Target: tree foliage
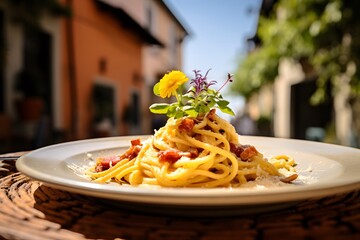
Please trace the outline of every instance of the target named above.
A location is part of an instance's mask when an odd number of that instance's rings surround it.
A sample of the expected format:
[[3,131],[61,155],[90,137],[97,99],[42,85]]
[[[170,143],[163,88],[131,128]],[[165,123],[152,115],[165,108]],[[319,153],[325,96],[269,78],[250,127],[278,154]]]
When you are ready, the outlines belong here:
[[257,32],[260,43],[239,65],[235,78],[234,91],[239,92],[247,98],[257,91],[266,83],[273,82],[278,74],[279,61],[283,58],[289,58],[297,61],[305,59],[314,69],[317,75],[317,84],[318,88],[311,99],[314,104],[325,100],[325,87],[330,84],[332,91],[335,95],[339,85],[348,84],[351,88],[352,96],[360,96],[360,72],[357,68],[360,62],[360,15],[356,12],[360,7],[360,1],[332,0],[279,0],[266,16],[260,14]]

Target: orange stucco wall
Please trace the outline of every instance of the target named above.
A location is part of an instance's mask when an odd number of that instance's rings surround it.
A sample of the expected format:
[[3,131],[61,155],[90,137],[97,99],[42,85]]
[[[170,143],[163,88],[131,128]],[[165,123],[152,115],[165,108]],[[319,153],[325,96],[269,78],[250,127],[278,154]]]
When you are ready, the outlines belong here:
[[[118,111],[121,115],[125,105],[129,102],[129,92],[134,89],[141,91],[142,83],[135,85],[133,80],[135,75],[141,75],[142,68],[141,55],[141,47],[143,43],[140,40],[132,31],[123,27],[120,22],[114,15],[102,11],[96,6],[95,1],[83,0],[77,0],[73,2],[73,37],[76,79],[77,83],[78,129],[77,138],[81,139],[91,137],[92,121],[91,94],[95,78],[99,77],[104,79],[116,89],[117,97],[116,95]],[[69,96],[70,90],[69,69],[68,60],[69,55],[67,41],[66,20],[63,20],[62,28],[63,36],[62,40],[63,44],[62,63],[63,80],[62,84],[63,100],[63,119],[65,128],[70,131],[71,127],[71,108],[73,105]],[[101,59],[105,59],[106,63],[106,71],[100,72],[99,64]],[[124,127],[121,122],[118,122],[119,135]],[[121,116],[116,117],[121,121]]]

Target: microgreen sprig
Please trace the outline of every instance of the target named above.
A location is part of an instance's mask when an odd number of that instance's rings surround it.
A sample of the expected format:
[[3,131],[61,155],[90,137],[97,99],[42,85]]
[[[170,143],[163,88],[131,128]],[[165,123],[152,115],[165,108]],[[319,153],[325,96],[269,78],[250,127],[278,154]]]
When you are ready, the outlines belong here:
[[183,96],[179,89],[185,82],[180,83],[177,89],[174,89],[174,84],[178,79],[170,77],[172,73],[166,74],[154,87],[154,95],[161,96],[159,88],[165,91],[167,87],[172,87],[172,95],[176,95],[177,102],[171,103],[155,103],[150,106],[150,112],[158,114],[165,114],[169,117],[180,118],[186,116],[195,118],[199,116],[202,116],[209,112],[212,108],[216,108],[227,114],[234,116],[234,113],[228,105],[230,103],[226,100],[224,100],[220,92],[223,87],[229,82],[232,82],[232,75],[228,74],[228,78],[224,84],[217,90],[211,89],[210,86],[216,84],[216,80],[208,81],[207,76],[210,70],[210,68],[203,77],[199,70],[194,70],[195,78],[190,81],[190,88]]

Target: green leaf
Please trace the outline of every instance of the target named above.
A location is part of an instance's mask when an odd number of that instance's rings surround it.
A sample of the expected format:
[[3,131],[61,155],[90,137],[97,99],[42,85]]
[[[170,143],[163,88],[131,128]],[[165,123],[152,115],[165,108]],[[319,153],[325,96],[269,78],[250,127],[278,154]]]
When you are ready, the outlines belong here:
[[234,112],[230,109],[232,108],[227,107],[229,106],[221,107],[219,105],[219,109],[224,113],[228,114],[232,116],[235,116]]
[[160,96],[159,88],[160,82],[159,82],[155,84],[153,88],[153,91],[156,96]]
[[221,108],[222,108],[226,107],[229,103],[229,101],[223,100],[219,100],[215,102],[217,103],[217,105]]
[[188,100],[193,99],[194,99],[195,95],[194,92],[190,91],[188,92],[182,96],[184,100],[185,99],[190,99]]
[[180,108],[177,108],[173,117],[176,119],[183,117],[186,115],[184,111]]
[[177,114],[176,113],[178,107],[178,103],[172,103],[171,106],[170,104],[167,112],[166,115],[169,117],[173,117]]
[[204,114],[208,113],[211,109],[208,105],[203,103],[204,102],[200,102],[198,106],[195,108],[198,113],[200,114]]
[[207,89],[206,93],[210,95],[216,96],[217,92],[216,90],[212,89],[208,88],[210,89]]
[[186,114],[190,117],[197,117],[198,113],[195,109],[194,107],[190,106],[184,106],[183,109]]
[[159,114],[166,114],[168,112],[170,105],[166,103],[154,103],[156,104],[152,104],[149,108],[152,113]]

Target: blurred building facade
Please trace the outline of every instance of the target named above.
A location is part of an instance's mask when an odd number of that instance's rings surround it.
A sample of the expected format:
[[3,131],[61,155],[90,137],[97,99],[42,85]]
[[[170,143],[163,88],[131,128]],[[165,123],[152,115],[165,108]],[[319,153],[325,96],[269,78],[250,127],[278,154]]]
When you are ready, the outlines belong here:
[[[311,65],[305,59],[294,59],[283,57],[279,63],[278,71],[278,75],[273,82],[262,86],[259,91],[251,96],[247,103],[247,108],[253,120],[257,120],[262,118],[266,119],[267,131],[258,133],[261,135],[269,135],[277,137],[302,139],[335,143],[350,146],[357,146],[352,139],[354,126],[352,117],[359,113],[353,112],[348,103],[350,92],[349,86],[344,84],[339,88],[336,96],[329,91],[325,94],[327,100],[317,105],[311,105],[310,99],[317,88],[317,74]],[[260,17],[267,18],[272,8],[278,0],[264,0],[260,12]],[[249,41],[249,51],[256,51],[256,47],[261,47],[261,42],[256,34]],[[348,81],[344,78],[344,83]]]
[[[148,108],[152,101],[152,87],[165,72],[175,68],[182,69],[182,44],[188,33],[183,25],[163,1],[151,0],[59,0],[59,4],[70,9],[71,17],[65,17],[46,10],[39,15],[38,26],[34,28],[15,20],[14,16],[19,13],[10,1],[0,2],[0,30],[2,49],[4,59],[0,73],[1,77],[0,111],[2,126],[9,125],[1,131],[2,140],[9,142],[19,137],[30,141],[30,149],[60,141],[106,136],[144,134],[153,133],[151,117]],[[25,150],[24,145],[18,147]]]

